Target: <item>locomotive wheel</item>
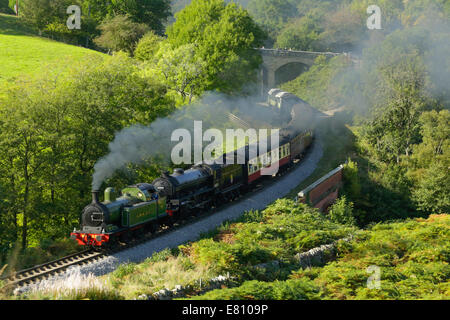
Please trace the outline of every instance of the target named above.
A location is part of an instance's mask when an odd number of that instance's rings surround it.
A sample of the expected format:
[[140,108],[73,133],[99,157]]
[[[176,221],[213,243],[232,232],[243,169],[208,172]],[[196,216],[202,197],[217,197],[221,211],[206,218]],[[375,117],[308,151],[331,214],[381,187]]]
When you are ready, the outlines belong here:
[[99,252],[100,252],[104,249],[107,248],[106,244],[102,246],[97,246],[91,245],[91,247],[94,251]]
[[125,244],[129,243],[131,239],[130,233],[129,232],[125,232],[120,235],[120,239],[119,241]]
[[165,224],[169,227],[173,227],[174,223],[174,217],[170,216],[169,215],[166,219]]
[[194,218],[199,216],[200,213],[199,210],[191,210],[189,216],[194,217]]
[[137,229],[133,231],[133,237],[138,238],[140,238],[144,236],[145,235],[145,231],[143,227],[138,229]]
[[152,222],[154,223],[150,223],[147,228],[148,228],[149,231],[153,234],[154,234],[158,231],[159,227],[159,224],[156,222]]

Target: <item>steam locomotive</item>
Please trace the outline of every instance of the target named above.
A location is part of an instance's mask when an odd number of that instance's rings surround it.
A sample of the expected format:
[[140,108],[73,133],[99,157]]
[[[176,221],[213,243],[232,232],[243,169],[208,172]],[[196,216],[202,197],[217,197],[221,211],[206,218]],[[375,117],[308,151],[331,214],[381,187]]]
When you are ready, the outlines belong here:
[[[307,130],[296,132],[288,127],[281,131],[279,143],[277,147],[268,146],[268,151],[263,153],[258,151],[255,156],[251,156],[249,151],[252,145],[248,145],[235,151],[223,155],[222,161],[217,161],[213,164],[199,163],[186,170],[176,168],[172,174],[166,172],[151,183],[139,183],[125,188],[116,196],[114,188],[107,188],[104,193],[104,201],[100,203],[98,190],[92,191],[92,203],[85,207],[81,214],[80,229],[72,232],[70,237],[80,245],[98,247],[105,247],[119,240],[126,242],[133,233],[149,230],[154,231],[158,225],[163,224],[170,226],[178,219],[186,215],[191,215],[232,200],[244,193],[249,191],[264,178],[263,170],[278,162],[278,172],[284,171],[296,161],[301,158],[313,141],[314,135],[312,130]],[[243,153],[244,161],[240,157]]]
[[104,193],[104,202],[99,201],[99,191],[92,191],[92,203],[85,207],[81,215],[81,228],[72,232],[70,237],[80,245],[100,247],[118,240],[126,241],[127,237],[138,230],[153,229],[159,224],[171,225],[178,218],[233,200],[241,194],[248,191],[263,178],[262,170],[269,167],[278,161],[279,172],[285,170],[292,165],[295,159],[299,159],[313,141],[313,131],[305,131],[290,137],[285,137],[281,140],[278,148],[271,149],[265,154],[250,158],[248,150],[249,146],[245,146],[245,164],[237,164],[239,150],[223,155],[223,164],[209,164],[203,163],[195,165],[188,170],[175,169],[173,174],[164,173],[150,184],[146,183],[140,183],[124,188],[116,198],[114,188],[107,188]]

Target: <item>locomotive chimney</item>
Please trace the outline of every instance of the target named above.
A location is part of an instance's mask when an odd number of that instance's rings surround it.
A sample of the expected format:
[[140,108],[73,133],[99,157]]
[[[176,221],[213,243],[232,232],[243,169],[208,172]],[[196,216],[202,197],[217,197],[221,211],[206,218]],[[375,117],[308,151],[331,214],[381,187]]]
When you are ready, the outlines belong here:
[[95,203],[99,203],[99,195],[100,191],[96,190],[93,190],[92,193],[92,202]]

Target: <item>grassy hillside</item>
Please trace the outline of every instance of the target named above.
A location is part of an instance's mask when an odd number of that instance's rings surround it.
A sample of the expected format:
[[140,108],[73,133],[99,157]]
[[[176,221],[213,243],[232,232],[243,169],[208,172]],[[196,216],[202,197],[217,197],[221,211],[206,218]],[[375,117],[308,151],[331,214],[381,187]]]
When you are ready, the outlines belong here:
[[50,68],[56,71],[64,70],[66,66],[70,65],[70,62],[80,60],[88,54],[102,55],[101,53],[83,48],[58,42],[38,36],[19,19],[10,15],[0,14],[0,86],[10,82],[22,76],[28,76],[33,77]]

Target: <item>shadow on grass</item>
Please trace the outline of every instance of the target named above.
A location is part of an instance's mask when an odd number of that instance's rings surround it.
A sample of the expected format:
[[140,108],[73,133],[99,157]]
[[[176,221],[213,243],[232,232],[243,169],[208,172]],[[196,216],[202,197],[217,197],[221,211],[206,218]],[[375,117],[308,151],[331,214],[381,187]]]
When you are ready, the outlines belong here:
[[37,36],[37,32],[25,23],[22,19],[15,16],[14,15],[0,14],[0,34],[6,35],[25,36]]

